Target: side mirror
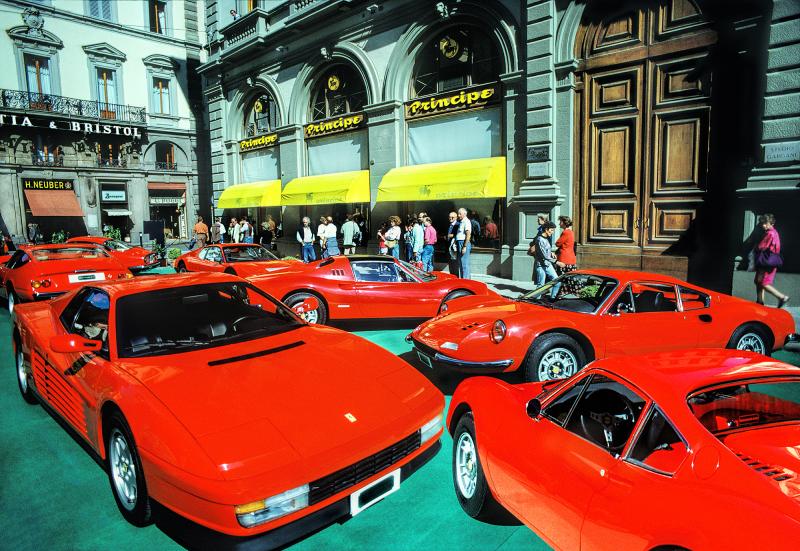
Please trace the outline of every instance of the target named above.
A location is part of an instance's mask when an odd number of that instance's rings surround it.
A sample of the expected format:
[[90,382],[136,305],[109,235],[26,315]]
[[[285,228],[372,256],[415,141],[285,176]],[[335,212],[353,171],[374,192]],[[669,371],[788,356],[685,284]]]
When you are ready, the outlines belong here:
[[313,311],[317,310],[319,307],[319,300],[315,297],[309,297],[303,301],[303,302],[292,307],[292,309],[296,314],[301,315]]
[[542,410],[542,406],[540,401],[537,397],[529,401],[526,406],[526,411],[528,416],[536,421],[540,415]]
[[76,334],[66,334],[52,337],[49,342],[50,347],[52,351],[60,353],[75,353],[99,351],[102,347],[101,341],[88,339]]

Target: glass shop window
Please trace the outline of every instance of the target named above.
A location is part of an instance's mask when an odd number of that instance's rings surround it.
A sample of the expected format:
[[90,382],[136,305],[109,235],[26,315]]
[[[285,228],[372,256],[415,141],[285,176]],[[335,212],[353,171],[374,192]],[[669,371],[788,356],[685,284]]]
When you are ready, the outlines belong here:
[[276,103],[270,94],[263,94],[255,99],[246,113],[244,124],[245,124],[245,136],[251,136],[258,135],[274,131],[279,125]]
[[312,121],[320,120],[335,117],[362,110],[367,101],[366,89],[363,81],[354,69],[348,65],[338,64],[328,69],[319,80],[312,95],[311,116]]

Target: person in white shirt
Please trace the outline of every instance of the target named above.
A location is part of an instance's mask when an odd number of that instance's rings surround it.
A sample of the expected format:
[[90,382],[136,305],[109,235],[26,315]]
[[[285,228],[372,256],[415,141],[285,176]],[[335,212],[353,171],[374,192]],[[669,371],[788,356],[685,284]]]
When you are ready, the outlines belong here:
[[321,216],[319,220],[319,224],[317,230],[316,235],[319,241],[319,245],[321,250],[321,257],[326,258],[327,256],[325,244],[325,229],[327,224],[327,220],[325,216]]
[[335,256],[341,254],[338,244],[337,235],[337,227],[333,222],[332,216],[328,216],[326,221],[327,221],[325,228],[325,241],[326,251],[328,256]]
[[295,237],[301,246],[301,254],[303,262],[307,263],[316,260],[316,254],[314,248],[314,235],[310,226],[311,222],[310,218],[306,216],[302,220],[302,225],[298,230]]
[[384,237],[389,254],[399,259],[400,243],[399,243],[402,233],[400,225],[402,220],[397,216],[391,216],[389,219],[389,227],[386,231],[383,236]]
[[458,223],[455,237],[457,248],[458,261],[460,269],[460,277],[466,279],[470,279],[470,268],[469,259],[471,248],[471,242],[472,225],[467,216],[467,212],[465,208],[458,209]]

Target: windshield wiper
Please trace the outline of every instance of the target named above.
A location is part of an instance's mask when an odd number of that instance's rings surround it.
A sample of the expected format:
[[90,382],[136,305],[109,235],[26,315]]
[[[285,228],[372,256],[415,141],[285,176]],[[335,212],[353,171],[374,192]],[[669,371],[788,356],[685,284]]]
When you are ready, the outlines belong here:
[[145,352],[156,349],[175,349],[205,345],[210,343],[210,341],[191,338],[187,339],[180,339],[164,340],[157,342],[150,342],[139,345],[130,346],[125,349],[132,354],[137,355],[141,352]]
[[550,302],[540,298],[530,297],[526,297],[524,294],[516,299],[518,301],[530,302],[536,304],[548,307],[548,308],[553,309],[556,307]]

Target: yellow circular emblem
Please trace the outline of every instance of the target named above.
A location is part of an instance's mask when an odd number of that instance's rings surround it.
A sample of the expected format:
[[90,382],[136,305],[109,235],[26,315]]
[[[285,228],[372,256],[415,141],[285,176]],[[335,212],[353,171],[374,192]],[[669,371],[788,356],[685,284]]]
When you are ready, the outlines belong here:
[[340,81],[337,75],[332,75],[328,77],[327,85],[329,90],[334,91],[338,90],[340,86]]
[[263,105],[260,100],[257,100],[254,105],[254,111],[257,113],[261,113],[263,110]]
[[460,50],[460,46],[458,42],[453,38],[449,36],[445,36],[440,39],[439,43],[439,47],[440,51],[446,58],[451,59],[455,58],[458,54]]

